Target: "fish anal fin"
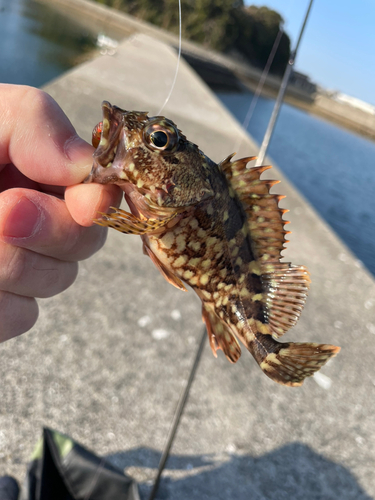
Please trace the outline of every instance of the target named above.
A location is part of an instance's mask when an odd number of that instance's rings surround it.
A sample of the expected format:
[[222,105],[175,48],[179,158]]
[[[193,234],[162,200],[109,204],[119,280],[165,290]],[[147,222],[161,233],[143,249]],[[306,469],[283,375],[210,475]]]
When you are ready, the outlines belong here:
[[307,269],[303,266],[293,266],[289,263],[269,262],[261,265],[262,273],[262,280],[266,290],[267,319],[274,338],[279,338],[297,322],[304,306],[306,300],[310,282],[310,278]]
[[323,366],[329,359],[333,357],[340,351],[339,347],[327,344],[307,343],[280,343],[268,336],[257,334],[255,341],[253,341],[251,351],[264,373],[273,380],[283,385],[294,387],[301,386],[305,378],[311,376]]
[[220,319],[213,310],[212,310],[203,303],[202,312],[202,319],[206,326],[209,340],[211,348],[215,357],[217,357],[216,351],[220,349],[223,351],[227,359],[232,363],[236,363],[241,355],[241,349],[237,340],[227,324]]
[[148,235],[156,234],[170,222],[177,214],[161,219],[142,219],[137,217],[132,214],[120,209],[113,207],[110,208],[115,211],[109,214],[99,213],[102,217],[101,219],[95,219],[94,222],[99,225],[112,228],[123,233],[139,235],[150,234]]
[[143,247],[143,253],[149,256],[155,266],[166,280],[166,281],[174,286],[179,289],[186,292],[187,290],[182,281],[163,264],[156,256],[148,246],[144,242]]

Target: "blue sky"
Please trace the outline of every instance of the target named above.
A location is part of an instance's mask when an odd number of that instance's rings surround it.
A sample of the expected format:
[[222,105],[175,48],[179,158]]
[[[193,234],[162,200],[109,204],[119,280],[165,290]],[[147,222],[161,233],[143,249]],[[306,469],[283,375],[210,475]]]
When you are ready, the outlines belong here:
[[[298,53],[295,68],[300,71],[309,75],[312,80],[326,88],[340,91],[375,105],[375,0],[314,0],[307,25],[304,33]],[[264,0],[263,2],[244,0],[247,5],[253,4],[259,6],[264,5],[277,11],[282,15],[285,21],[285,29],[292,41],[294,47],[310,0]]]

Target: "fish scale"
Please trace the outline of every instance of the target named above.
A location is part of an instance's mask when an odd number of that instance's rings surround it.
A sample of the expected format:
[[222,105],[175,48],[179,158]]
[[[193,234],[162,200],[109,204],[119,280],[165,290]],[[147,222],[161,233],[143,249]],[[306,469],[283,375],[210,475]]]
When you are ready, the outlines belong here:
[[310,281],[307,268],[280,261],[286,242],[284,212],[278,205],[283,196],[272,194],[270,190],[278,181],[260,179],[262,173],[271,166],[248,168],[247,165],[254,157],[232,161],[232,154],[217,165],[185,137],[172,121],[164,117],[148,117],[146,113],[126,111],[103,102],[103,122],[94,128],[93,143],[97,148],[94,154],[94,164],[87,182],[116,183],[124,190],[131,213],[115,208],[113,214],[103,214],[97,223],[127,233],[140,235],[143,241],[143,249],[166,280],[181,290],[186,291],[185,283],[194,290],[202,301],[202,318],[206,325],[211,348],[216,357],[217,350],[222,350],[229,361],[235,363],[242,354],[237,337],[251,353],[265,374],[273,380],[286,386],[300,386],[306,377],[311,376],[341,349],[328,344],[304,343],[281,343],[276,340],[297,322],[305,302]]

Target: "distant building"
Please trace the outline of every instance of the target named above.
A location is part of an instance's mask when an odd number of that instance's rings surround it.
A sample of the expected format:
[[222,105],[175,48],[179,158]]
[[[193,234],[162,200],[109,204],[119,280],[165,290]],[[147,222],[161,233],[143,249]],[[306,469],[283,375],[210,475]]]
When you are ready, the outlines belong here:
[[310,80],[309,76],[306,75],[302,73],[293,70],[290,79],[290,84],[300,89],[309,94],[313,94],[317,92],[317,85]]
[[375,115],[375,106],[372,105],[354,97],[349,96],[345,94],[338,92],[334,92],[331,94],[331,98],[338,102],[339,102],[350,105],[354,107],[370,114]]

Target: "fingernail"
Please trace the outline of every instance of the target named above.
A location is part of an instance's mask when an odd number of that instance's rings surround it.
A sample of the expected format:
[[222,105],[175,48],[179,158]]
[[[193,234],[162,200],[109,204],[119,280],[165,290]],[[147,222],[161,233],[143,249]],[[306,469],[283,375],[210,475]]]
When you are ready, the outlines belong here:
[[35,204],[26,197],[22,197],[10,212],[5,223],[3,235],[7,237],[18,238],[26,238],[31,236],[35,233],[40,222],[41,216],[40,211]]

